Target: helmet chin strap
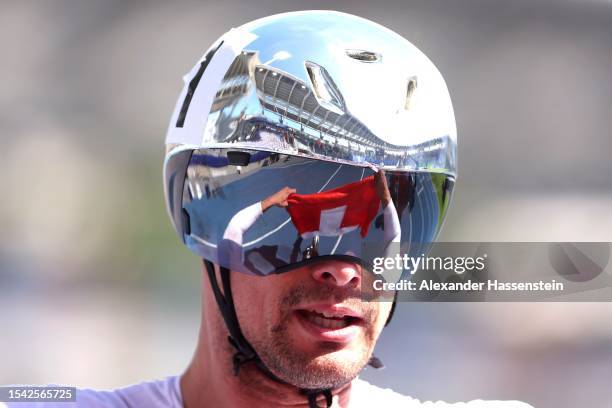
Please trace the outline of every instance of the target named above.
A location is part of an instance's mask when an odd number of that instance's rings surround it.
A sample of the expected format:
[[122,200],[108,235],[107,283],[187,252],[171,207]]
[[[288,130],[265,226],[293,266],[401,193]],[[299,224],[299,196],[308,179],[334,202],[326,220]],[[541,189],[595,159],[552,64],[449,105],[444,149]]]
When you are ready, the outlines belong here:
[[[214,265],[209,260],[203,259],[205,265],[211,286],[219,309],[224,320],[229,333],[228,340],[232,347],[236,350],[232,358],[234,375],[238,376],[241,365],[251,361],[255,363],[259,370],[261,371],[272,380],[282,384],[289,384],[279,378],[269,370],[257,354],[254,349],[242,334],[235,309],[232,295],[229,269],[220,266],[221,283],[223,290],[222,293],[215,274]],[[319,408],[316,401],[319,394],[325,397],[327,408],[331,407],[332,403],[332,388],[308,389],[302,388],[298,390],[308,398],[309,408]],[[382,362],[377,358],[373,356],[368,363],[375,368],[379,368],[383,367]],[[386,325],[390,321],[390,315]]]

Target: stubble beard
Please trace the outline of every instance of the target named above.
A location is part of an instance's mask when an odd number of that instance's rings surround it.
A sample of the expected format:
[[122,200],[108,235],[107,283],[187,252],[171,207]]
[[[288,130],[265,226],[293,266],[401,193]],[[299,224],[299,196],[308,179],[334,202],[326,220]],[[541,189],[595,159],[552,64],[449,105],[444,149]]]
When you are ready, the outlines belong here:
[[[354,379],[367,364],[371,356],[377,337],[373,326],[377,316],[377,310],[371,306],[365,307],[357,294],[349,295],[340,295],[336,289],[323,289],[319,287],[314,290],[309,290],[304,286],[298,286],[290,291],[280,302],[280,318],[271,328],[267,339],[252,339],[251,343],[265,365],[278,377],[288,383],[300,388],[308,389],[335,388],[345,384]],[[363,347],[358,350],[344,350],[336,343],[321,343],[317,345],[316,350],[309,352],[296,350],[288,335],[289,326],[295,307],[306,303],[331,300],[351,307],[361,312],[365,325],[364,331],[360,336]]]

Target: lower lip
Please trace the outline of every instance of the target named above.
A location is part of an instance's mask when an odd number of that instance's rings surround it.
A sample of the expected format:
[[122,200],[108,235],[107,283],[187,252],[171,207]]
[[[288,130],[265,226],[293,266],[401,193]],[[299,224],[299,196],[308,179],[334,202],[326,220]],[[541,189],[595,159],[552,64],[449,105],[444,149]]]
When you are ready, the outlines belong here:
[[302,329],[317,340],[320,341],[324,341],[340,343],[348,343],[354,339],[358,334],[361,328],[358,324],[352,324],[340,329],[325,328],[313,323],[308,320],[297,311],[295,315],[298,322]]

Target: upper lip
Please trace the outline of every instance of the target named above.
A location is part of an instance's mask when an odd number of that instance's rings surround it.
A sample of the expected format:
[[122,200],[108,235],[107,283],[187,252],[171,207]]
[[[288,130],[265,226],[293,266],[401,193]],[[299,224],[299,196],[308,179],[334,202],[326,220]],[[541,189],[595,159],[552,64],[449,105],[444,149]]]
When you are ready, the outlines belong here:
[[296,310],[314,311],[314,312],[326,315],[341,317],[351,317],[359,319],[363,319],[363,314],[347,306],[334,304],[322,304],[316,304],[300,306]]

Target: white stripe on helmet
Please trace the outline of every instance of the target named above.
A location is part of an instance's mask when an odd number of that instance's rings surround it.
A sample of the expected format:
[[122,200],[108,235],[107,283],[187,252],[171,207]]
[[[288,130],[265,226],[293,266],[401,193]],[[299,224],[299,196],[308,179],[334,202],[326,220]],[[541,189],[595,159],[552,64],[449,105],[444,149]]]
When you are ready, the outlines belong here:
[[189,83],[198,71],[201,62],[205,57],[206,53],[201,57],[190,72],[184,78],[184,86],[176,105],[167,131],[166,144],[178,144],[201,145],[205,127],[214,97],[230,65],[245,47],[257,38],[255,34],[239,29],[232,29],[220,38],[224,42],[211,59],[194,93],[182,128],[176,126],[177,119],[189,87]]

